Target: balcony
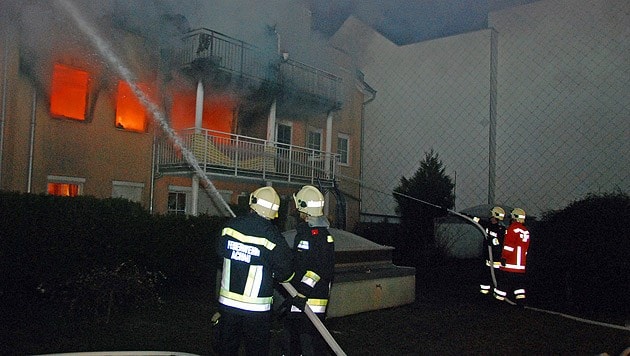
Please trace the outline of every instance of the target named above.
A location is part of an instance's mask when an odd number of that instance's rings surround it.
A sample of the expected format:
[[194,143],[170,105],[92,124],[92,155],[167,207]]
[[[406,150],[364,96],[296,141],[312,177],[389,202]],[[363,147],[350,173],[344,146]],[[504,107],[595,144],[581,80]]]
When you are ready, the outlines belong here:
[[[264,85],[273,87],[278,91],[280,100],[280,110],[286,110],[289,115],[292,107],[299,106],[306,107],[319,112],[325,112],[339,109],[342,103],[340,94],[341,78],[325,71],[291,59],[284,59],[280,54],[263,51],[247,43],[208,29],[197,29],[186,34],[177,48],[170,52],[170,65],[187,72],[191,75],[207,79],[214,85],[232,83],[236,80],[242,82],[255,83],[259,86]],[[246,88],[251,85],[239,85]]]
[[342,107],[341,96],[338,89],[341,87],[341,78],[332,74],[300,62],[289,60],[285,60],[280,63],[278,80],[281,94],[278,107],[278,112],[290,116],[298,116],[308,110],[312,112],[325,112],[338,110]]
[[158,143],[157,158],[157,172],[164,175],[193,172],[196,164],[208,176],[221,176],[248,179],[253,178],[286,183],[305,184],[320,184],[325,187],[332,186],[335,178],[335,172],[339,156],[331,153],[249,137],[211,130],[191,128],[177,132],[184,149],[179,148],[171,140],[165,139]]

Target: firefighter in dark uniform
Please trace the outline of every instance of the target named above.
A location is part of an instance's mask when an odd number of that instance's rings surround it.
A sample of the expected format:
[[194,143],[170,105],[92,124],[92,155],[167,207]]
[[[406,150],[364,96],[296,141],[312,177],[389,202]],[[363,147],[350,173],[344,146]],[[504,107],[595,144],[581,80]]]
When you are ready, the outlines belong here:
[[297,226],[294,242],[295,270],[295,277],[291,283],[298,292],[298,297],[294,299],[289,313],[285,320],[284,337],[284,343],[285,355],[329,355],[328,347],[324,339],[303,311],[304,307],[295,302],[301,298],[317,316],[320,320],[324,320],[334,272],[334,240],[328,229],[329,223],[323,213],[324,197],[318,189],[307,184],[293,197],[300,216],[300,221]]
[[230,220],[223,229],[216,251],[223,260],[221,284],[218,298],[220,317],[217,327],[219,328],[218,352],[222,355],[237,355],[242,341],[247,355],[268,355],[270,346],[272,306],[274,279],[286,283],[293,277],[293,253],[285,239],[276,226],[269,221],[278,216],[280,199],[273,187],[262,187],[251,193],[249,202],[250,210],[246,215],[236,217]]
[[496,286],[496,274],[500,267],[500,260],[506,228],[500,223],[504,220],[505,212],[503,208],[499,206],[494,206],[490,212],[490,217],[488,222],[482,222],[482,226],[486,230],[486,235],[483,241],[483,248],[482,253],[485,257],[485,266],[487,266],[481,280],[480,287],[480,292],[485,295],[493,295],[493,290]]

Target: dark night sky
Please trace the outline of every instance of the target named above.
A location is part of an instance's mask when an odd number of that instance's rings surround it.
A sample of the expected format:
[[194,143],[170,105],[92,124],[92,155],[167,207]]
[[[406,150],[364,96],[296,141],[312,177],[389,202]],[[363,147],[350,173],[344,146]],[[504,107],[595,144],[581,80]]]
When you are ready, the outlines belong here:
[[342,24],[348,16],[353,15],[374,28],[386,37],[398,44],[406,44],[483,29],[487,27],[487,16],[488,12],[519,5],[530,3],[537,0],[309,0],[313,15],[316,21],[314,26],[316,30],[327,35],[333,34]]

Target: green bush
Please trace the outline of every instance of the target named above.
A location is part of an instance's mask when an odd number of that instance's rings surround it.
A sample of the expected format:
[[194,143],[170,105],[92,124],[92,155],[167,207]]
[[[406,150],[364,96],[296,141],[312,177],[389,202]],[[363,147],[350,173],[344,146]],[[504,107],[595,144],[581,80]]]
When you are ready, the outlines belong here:
[[166,285],[169,291],[185,289],[186,290],[207,290],[214,285],[218,260],[215,251],[216,240],[226,219],[222,217],[213,217],[205,215],[196,216],[172,215],[156,216],[154,224],[155,238],[154,255],[150,257],[153,268],[161,271],[167,279]]
[[160,304],[161,294],[173,290],[204,290],[209,294],[213,290],[217,260],[213,247],[224,219],[206,216],[194,217],[163,215],[152,215],[140,205],[123,199],[97,199],[93,197],[62,197],[6,192],[0,192],[0,224],[3,228],[0,244],[0,296],[3,300],[0,313],[17,320],[29,320],[33,313],[43,312],[55,314],[100,322],[109,320],[112,316],[146,305]]
[[532,239],[528,261],[528,274],[532,291],[530,295],[543,305],[559,306],[567,310],[585,315],[604,314],[630,317],[630,298],[628,292],[630,281],[630,238],[626,228],[630,218],[630,197],[625,193],[589,194],[583,199],[571,203],[564,209],[545,213],[542,220],[532,228]]

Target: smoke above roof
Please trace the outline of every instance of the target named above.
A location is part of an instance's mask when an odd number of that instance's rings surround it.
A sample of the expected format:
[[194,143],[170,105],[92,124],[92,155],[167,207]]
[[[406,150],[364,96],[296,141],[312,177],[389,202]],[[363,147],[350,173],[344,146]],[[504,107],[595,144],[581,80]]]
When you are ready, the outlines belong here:
[[[222,0],[209,2],[200,0],[130,0],[70,1],[79,11],[86,22],[92,25],[111,46],[116,54],[125,59],[122,36],[123,32],[131,32],[146,39],[157,46],[168,46],[179,41],[183,34],[193,29],[205,28],[251,44],[260,50],[275,54],[288,53],[288,57],[336,74],[339,69],[328,60],[326,39],[310,29],[311,14],[304,2],[292,0],[275,0],[262,2],[253,0]],[[19,41],[21,72],[32,79],[43,94],[50,92],[50,75],[54,61],[59,60],[78,67],[88,67],[98,72],[95,86],[108,84],[108,62],[101,57],[82,32],[74,28],[73,22],[58,1],[16,0],[3,0],[0,4],[0,16],[2,20],[0,36],[2,41]]]

